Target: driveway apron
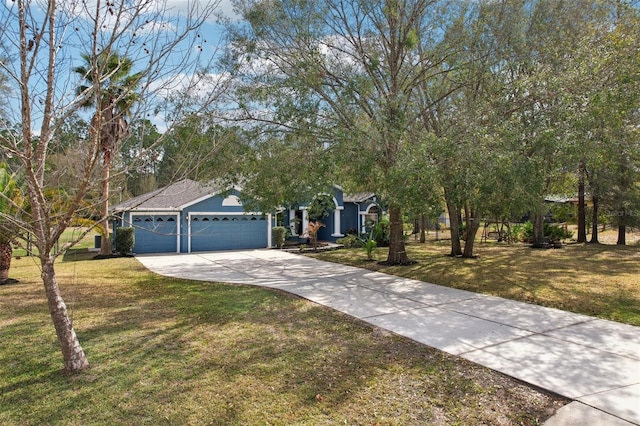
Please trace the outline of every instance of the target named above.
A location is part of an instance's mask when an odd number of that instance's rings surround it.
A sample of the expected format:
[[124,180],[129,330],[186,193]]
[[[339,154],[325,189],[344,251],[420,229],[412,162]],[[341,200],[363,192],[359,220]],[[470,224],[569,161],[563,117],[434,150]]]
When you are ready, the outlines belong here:
[[348,314],[376,326],[474,362],[574,400],[545,424],[550,425],[640,425],[640,328],[563,311],[435,285],[419,281],[322,261],[277,250],[257,250],[137,256],[138,261],[152,271],[165,276],[206,281],[253,285],[280,289]]

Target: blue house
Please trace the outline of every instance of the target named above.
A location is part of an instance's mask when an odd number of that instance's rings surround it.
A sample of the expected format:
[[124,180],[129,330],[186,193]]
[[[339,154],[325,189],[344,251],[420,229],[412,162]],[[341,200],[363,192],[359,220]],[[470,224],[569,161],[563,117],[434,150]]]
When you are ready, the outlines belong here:
[[[241,191],[237,188],[227,190],[186,179],[157,190],[133,198],[112,207],[115,227],[134,227],[134,253],[187,253],[201,251],[265,248],[272,246],[272,228],[276,222],[276,213],[270,212],[246,211],[241,201]],[[324,226],[319,233],[318,240],[333,241],[350,233],[366,232],[369,221],[377,221],[379,205],[374,194],[364,193],[351,196],[343,194],[342,188],[336,186],[331,196],[336,207],[327,218],[323,219]],[[309,221],[309,204],[282,210],[284,222],[294,237],[305,238],[304,234]]]
[[[321,221],[325,226],[318,231],[318,239],[324,241],[334,241],[348,234],[360,234],[368,232],[371,223],[377,223],[380,212],[380,206],[376,196],[372,193],[345,194],[340,186],[334,186],[332,194],[318,194],[331,197],[335,207],[328,217],[322,219]],[[298,206],[291,207],[285,210],[284,226],[288,228],[292,237],[306,238],[305,232],[310,221],[308,213],[311,202]]]

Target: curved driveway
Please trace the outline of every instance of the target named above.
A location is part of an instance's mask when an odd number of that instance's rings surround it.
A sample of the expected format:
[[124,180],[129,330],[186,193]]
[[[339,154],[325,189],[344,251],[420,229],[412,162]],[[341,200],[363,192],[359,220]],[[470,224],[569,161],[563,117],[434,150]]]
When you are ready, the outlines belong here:
[[423,282],[326,262],[277,250],[260,250],[136,256],[138,260],[151,271],[167,276],[198,280],[256,285],[283,290],[346,313],[374,325],[488,367],[524,381],[575,400],[560,410],[546,425],[640,425],[640,328],[572,313],[435,285]]

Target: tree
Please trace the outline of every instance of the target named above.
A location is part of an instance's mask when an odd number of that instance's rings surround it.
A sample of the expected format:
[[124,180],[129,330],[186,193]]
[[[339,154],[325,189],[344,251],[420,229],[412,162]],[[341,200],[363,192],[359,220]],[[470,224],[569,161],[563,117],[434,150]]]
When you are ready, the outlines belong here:
[[[24,193],[30,209],[21,211],[19,227],[32,234],[39,258],[42,279],[50,314],[62,352],[65,371],[76,372],[90,365],[68,314],[55,270],[55,261],[74,241],[57,252],[53,250],[64,230],[79,217],[98,217],[101,222],[106,218],[98,203],[87,205],[84,198],[96,189],[94,174],[103,151],[101,120],[94,122],[94,129],[83,142],[84,152],[77,160],[82,165],[75,171],[75,184],[64,193],[65,203],[47,185],[48,176],[47,159],[61,141],[55,136],[72,115],[81,111],[88,102],[104,99],[104,79],[109,77],[101,60],[109,57],[108,52],[118,52],[121,57],[130,58],[136,69],[140,102],[131,116],[138,117],[160,113],[166,103],[166,94],[171,93],[174,100],[183,99],[196,88],[203,74],[195,72],[209,65],[214,52],[208,51],[202,63],[203,40],[198,30],[213,14],[216,4],[192,4],[187,10],[172,14],[166,3],[146,1],[98,2],[91,7],[85,2],[60,2],[53,0],[35,3],[21,0],[0,5],[0,17],[5,24],[0,30],[0,38],[5,42],[1,56],[14,59],[0,64],[9,79],[8,83],[16,96],[4,129],[0,133],[0,147],[3,154],[14,158],[24,179]],[[75,80],[72,71],[78,65],[73,63],[78,51],[86,51],[89,64],[84,64],[91,74],[92,87],[78,91],[86,82]],[[170,123],[180,123],[188,105],[173,102]],[[20,132],[9,132],[11,122],[19,123]],[[201,91],[201,99],[215,97],[217,93]],[[130,93],[122,92],[116,100],[125,99]]]
[[[244,79],[239,104],[247,118],[270,124],[275,128],[307,138],[311,132],[324,150],[324,155],[332,157],[349,189],[364,188],[378,192],[387,201],[390,220],[391,238],[387,261],[390,265],[409,263],[404,243],[401,194],[405,187],[396,185],[407,178],[398,154],[412,142],[410,131],[418,115],[413,105],[420,84],[446,71],[445,58],[432,49],[442,35],[438,14],[446,13],[445,2],[422,0],[385,1],[381,0],[329,0],[313,2],[290,0],[267,2],[249,0],[236,2],[237,7],[250,25],[235,27],[231,63],[235,73]],[[432,55],[418,56],[419,50],[430,51]]]
[[19,223],[19,218],[16,217],[20,212],[23,206],[23,197],[16,181],[7,168],[6,164],[2,163],[0,166],[0,283],[7,282],[13,251],[12,244],[20,232]]
[[169,161],[174,157],[173,153],[165,152],[158,142],[162,136],[155,125],[147,119],[130,122],[130,135],[121,146],[119,158],[114,167],[118,170],[126,170],[125,174],[113,180],[113,184],[118,186],[118,201],[127,196],[136,196],[153,191],[159,187],[158,180],[163,159]]
[[110,255],[112,249],[108,231],[109,227],[109,196],[110,174],[112,163],[112,155],[119,150],[119,146],[130,134],[129,124],[126,119],[131,115],[134,105],[138,100],[138,95],[135,91],[140,82],[141,74],[137,73],[131,74],[134,64],[130,59],[113,52],[107,50],[99,52],[96,59],[84,53],[82,57],[86,64],[73,69],[89,84],[77,87],[77,94],[87,96],[89,100],[84,106],[88,108],[95,107],[96,111],[91,120],[90,131],[92,136],[99,140],[102,159],[102,203],[100,215],[103,219],[101,226],[106,230],[101,246],[101,255]]
[[[571,50],[573,66],[563,73],[564,88],[562,92],[565,114],[565,122],[569,124],[567,135],[572,144],[573,163],[577,164],[579,183],[579,196],[590,195],[593,203],[591,243],[598,243],[598,225],[601,210],[608,211],[610,220],[620,227],[619,242],[623,242],[625,233],[621,231],[627,224],[634,224],[634,215],[628,214],[638,205],[635,185],[638,165],[637,147],[638,101],[639,21],[637,8],[625,6],[622,2],[598,2],[596,18],[584,23],[581,32],[582,36]],[[579,213],[579,241],[586,241],[584,211]]]
[[246,153],[247,143],[242,130],[234,127],[220,125],[212,114],[195,114],[188,117],[179,125],[174,126],[167,134],[163,142],[159,147],[158,156],[162,158],[157,161],[157,177],[159,186],[164,186],[176,179],[182,179],[186,178],[198,181],[210,181],[216,179],[226,178],[234,180],[230,177],[239,171],[239,162]]

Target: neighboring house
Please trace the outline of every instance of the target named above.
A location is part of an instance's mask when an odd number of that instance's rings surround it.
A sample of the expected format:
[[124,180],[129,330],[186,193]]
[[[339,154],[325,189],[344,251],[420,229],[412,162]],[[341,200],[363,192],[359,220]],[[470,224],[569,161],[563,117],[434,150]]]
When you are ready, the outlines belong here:
[[[272,246],[271,230],[275,223],[276,213],[246,212],[240,200],[242,192],[237,188],[228,191],[186,179],[165,187],[112,206],[115,226],[134,227],[134,253],[161,253],[168,252],[181,253],[222,250],[264,248]],[[336,186],[332,195],[335,208],[328,217],[321,220],[326,226],[319,231],[319,240],[333,241],[350,233],[367,233],[369,224],[377,221],[380,208],[374,193],[362,193],[351,196],[343,194],[342,188]],[[284,226],[288,227],[293,237],[306,238],[305,233],[308,222],[308,204],[283,210]]]

